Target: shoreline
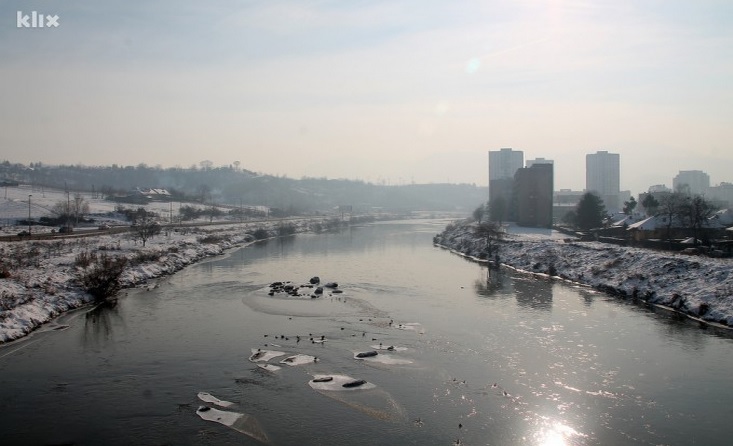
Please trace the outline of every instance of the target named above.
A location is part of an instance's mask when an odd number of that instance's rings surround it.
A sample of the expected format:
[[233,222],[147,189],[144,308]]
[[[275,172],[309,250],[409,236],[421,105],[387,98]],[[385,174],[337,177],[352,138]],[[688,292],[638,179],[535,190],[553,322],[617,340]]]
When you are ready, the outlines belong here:
[[[127,289],[156,287],[153,282],[172,275],[191,265],[203,262],[258,242],[310,232],[329,232],[329,222],[332,218],[319,217],[288,222],[285,232],[280,220],[249,222],[237,222],[215,226],[202,225],[178,230],[167,230],[152,238],[143,246],[128,234],[105,234],[77,239],[46,241],[31,240],[0,245],[0,253],[5,257],[14,259],[16,267],[8,270],[7,263],[0,281],[0,347],[42,331],[43,327],[75,311],[100,304],[78,284],[77,276],[82,269],[77,260],[80,254],[96,253],[127,257],[128,263],[120,277],[121,289],[117,292],[118,296]],[[257,238],[252,235],[256,230],[267,230],[267,237]],[[353,224],[365,223],[356,217]]]
[[[716,329],[733,336],[733,326],[727,325],[712,321],[708,321],[663,304],[650,302],[636,298],[632,298],[633,303],[641,307],[662,310],[705,325],[707,327]],[[534,272],[517,268],[507,264],[500,264],[499,267],[507,268],[515,272],[548,279],[560,281],[569,285],[584,287],[597,291],[607,291],[598,290],[591,285],[586,284],[569,280],[559,276],[551,276],[545,273]],[[488,267],[494,262],[468,255],[444,245],[435,243],[434,246],[444,249],[453,254],[481,265]]]
[[[559,279],[571,284],[585,286],[622,299],[632,299],[642,305],[675,313],[708,326],[727,331],[733,330],[733,259],[722,259],[692,256],[602,244],[598,242],[587,242],[519,234],[508,234],[508,239],[496,242],[501,265],[523,273]],[[472,224],[466,221],[449,224],[443,231],[435,236],[434,244],[478,263],[489,264],[488,260],[483,259],[485,242],[474,235]]]

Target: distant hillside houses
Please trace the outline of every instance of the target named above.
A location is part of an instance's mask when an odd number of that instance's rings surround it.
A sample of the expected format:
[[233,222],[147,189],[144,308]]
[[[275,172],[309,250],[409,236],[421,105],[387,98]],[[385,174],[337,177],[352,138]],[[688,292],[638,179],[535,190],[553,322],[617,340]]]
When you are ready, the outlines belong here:
[[[689,225],[676,216],[672,218],[671,223],[668,216],[659,214],[630,224],[627,223],[626,229],[632,234],[632,239],[637,240],[644,240],[669,237],[676,238],[682,238],[690,236]],[[733,210],[729,209],[724,209],[717,212],[711,217],[707,221],[702,228],[705,236],[712,238],[724,234],[722,231],[733,227]]]
[[167,189],[161,188],[142,188],[138,187],[125,194],[117,194],[107,197],[109,200],[113,201],[137,204],[143,204],[155,201],[170,201],[171,197],[171,193]]

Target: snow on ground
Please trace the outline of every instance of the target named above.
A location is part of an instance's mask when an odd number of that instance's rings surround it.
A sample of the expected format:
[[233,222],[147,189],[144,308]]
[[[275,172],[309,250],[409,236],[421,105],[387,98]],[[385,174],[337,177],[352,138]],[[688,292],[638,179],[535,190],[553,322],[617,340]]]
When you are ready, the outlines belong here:
[[[122,287],[153,286],[150,280],[172,274],[191,264],[208,257],[222,254],[228,249],[246,244],[254,241],[253,232],[258,229],[266,229],[270,236],[276,236],[282,221],[268,221],[215,226],[186,227],[165,230],[158,235],[148,240],[145,247],[129,234],[101,235],[72,239],[35,241],[31,240],[0,244],[0,344],[23,337],[64,312],[90,304],[94,301],[79,285],[77,278],[82,267],[77,260],[83,253],[107,254],[113,256],[125,256],[129,263],[121,277]],[[285,224],[291,225],[295,233],[309,231],[314,223],[323,223],[324,219],[288,220]]]
[[[587,285],[614,295],[639,299],[652,304],[670,307],[689,316],[733,326],[733,259],[712,258],[605,244],[597,242],[579,242],[555,231],[545,230],[526,230],[522,228],[511,228],[505,241],[500,242],[498,251],[500,263],[522,271],[553,276],[577,283]],[[435,237],[435,243],[467,256],[476,258],[485,257],[485,241],[473,235],[474,224],[460,222],[449,226]]]
[[[21,231],[29,229],[28,227],[15,225],[18,221],[27,219],[30,214],[32,220],[37,221],[42,217],[55,217],[54,208],[57,204],[73,200],[77,193],[73,192],[68,194],[63,190],[43,188],[39,186],[21,185],[16,187],[6,187],[0,188],[0,235],[15,235]],[[198,209],[211,207],[196,203],[172,202],[152,202],[144,204],[119,203],[104,199],[102,195],[85,192],[79,194],[89,206],[89,213],[85,215],[96,222],[88,227],[95,230],[100,224],[119,225],[129,225],[121,214],[116,213],[116,208],[120,206],[131,209],[143,208],[160,216],[163,221],[167,223],[171,218],[175,220],[179,217],[179,209],[183,206],[189,206]],[[48,233],[59,228],[33,225],[31,229],[33,234]],[[220,212],[227,213],[231,209],[224,207],[219,207]],[[75,228],[75,232],[86,229],[82,226]]]
[[[227,250],[253,242],[255,230],[267,230],[267,237],[276,237],[283,227],[289,227],[293,233],[334,229],[340,220],[333,215],[298,219],[246,221],[240,222],[230,219],[211,227],[207,219],[185,223],[201,225],[192,227],[184,226],[164,228],[160,234],[148,240],[144,247],[134,233],[88,235],[84,237],[47,240],[26,240],[0,243],[0,344],[23,337],[67,311],[92,304],[94,299],[81,287],[78,278],[84,267],[79,260],[85,255],[125,256],[128,262],[120,278],[123,288],[139,286],[155,286],[153,279],[172,274],[204,258],[223,254]],[[28,218],[29,208],[33,220],[52,215],[55,204],[74,198],[75,193],[68,194],[64,191],[22,185],[17,187],[0,188],[0,235],[15,235],[28,227],[15,225],[18,221]],[[85,193],[81,195],[89,206],[89,216],[96,221],[90,228],[76,227],[73,235],[86,231],[97,231],[97,226],[103,224],[130,226],[115,210],[117,204]],[[176,218],[180,205],[204,207],[196,204],[154,202],[144,205],[122,204],[127,208],[143,207],[160,215],[165,224],[172,217]],[[50,233],[54,228],[33,225],[32,234]],[[405,216],[382,214],[379,219],[393,219]],[[374,219],[354,216],[351,221]]]

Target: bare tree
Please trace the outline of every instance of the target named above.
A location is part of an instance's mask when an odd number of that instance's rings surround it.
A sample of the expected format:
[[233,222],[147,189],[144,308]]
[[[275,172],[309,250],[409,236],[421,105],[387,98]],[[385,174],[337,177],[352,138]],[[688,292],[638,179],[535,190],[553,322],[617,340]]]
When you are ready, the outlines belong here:
[[486,210],[485,206],[483,205],[478,206],[473,212],[473,218],[480,224],[485,214]]
[[127,259],[121,256],[117,257],[109,256],[103,252],[102,255],[94,258],[92,263],[78,273],[78,280],[87,292],[91,294],[97,301],[102,301],[114,297],[117,292],[121,289],[120,277],[127,263]]
[[692,231],[694,243],[697,246],[698,236],[703,227],[706,226],[708,219],[714,215],[718,208],[706,200],[702,196],[698,195],[686,200],[686,201],[680,210],[680,217]]
[[623,211],[624,214],[628,215],[632,215],[633,212],[637,205],[637,202],[633,196],[631,197],[630,197],[629,201],[624,202]]
[[71,225],[72,220],[75,226],[77,225],[80,219],[83,219],[84,215],[89,213],[89,205],[85,200],[82,195],[78,193],[74,195],[73,201],[69,199],[65,201],[61,201],[55,204],[52,211],[57,214],[61,220],[65,220],[67,225]]
[[644,198],[641,204],[645,208],[647,216],[651,216],[655,215],[659,207],[659,203],[651,193],[648,193]]
[[671,229],[675,221],[680,222],[683,211],[690,199],[689,195],[679,191],[675,191],[662,197],[659,202],[658,213],[666,218],[667,235],[667,239],[671,240]]
[[197,190],[200,197],[200,201],[202,204],[205,203],[207,198],[211,199],[211,187],[207,184],[202,184],[198,186]]
[[507,215],[507,205],[506,201],[503,197],[499,196],[488,202],[489,216],[491,220],[497,222],[501,225]]
[[135,237],[140,239],[144,247],[146,244],[147,240],[160,233],[161,227],[159,223],[157,222],[155,214],[147,211],[143,208],[139,208],[134,216],[132,229]]
[[495,222],[488,221],[477,225],[474,230],[475,235],[485,240],[485,249],[487,256],[491,256],[494,250],[493,242],[502,239],[505,233],[501,231],[501,226]]

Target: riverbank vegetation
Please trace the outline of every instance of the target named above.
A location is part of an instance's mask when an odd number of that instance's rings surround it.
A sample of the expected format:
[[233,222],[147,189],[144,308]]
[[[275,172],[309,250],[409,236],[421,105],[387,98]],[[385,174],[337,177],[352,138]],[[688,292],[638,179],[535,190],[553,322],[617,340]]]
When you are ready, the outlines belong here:
[[[512,228],[503,238],[494,240],[492,254],[500,256],[502,265],[530,273],[539,274],[589,286],[619,297],[633,299],[647,304],[665,306],[695,318],[733,327],[733,263],[732,259],[689,256],[682,254],[603,244],[599,242],[583,242],[547,231],[541,235],[522,233],[522,228]],[[488,258],[489,253],[485,239],[477,229],[479,225],[476,221],[466,220],[448,225],[442,232],[434,237],[434,243],[478,260]]]

